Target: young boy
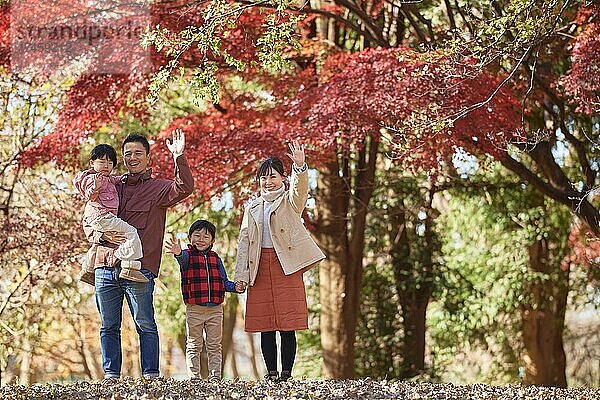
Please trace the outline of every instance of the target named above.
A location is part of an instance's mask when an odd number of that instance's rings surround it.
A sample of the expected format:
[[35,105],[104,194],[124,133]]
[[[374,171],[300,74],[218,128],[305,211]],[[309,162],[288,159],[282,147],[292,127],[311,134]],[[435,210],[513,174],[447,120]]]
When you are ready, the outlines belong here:
[[[117,232],[123,234],[126,238],[124,243],[120,244],[114,253],[115,257],[121,260],[121,271],[118,277],[137,282],[148,282],[147,278],[140,272],[141,262],[137,260],[143,256],[141,242],[136,228],[130,225],[116,216],[119,205],[119,198],[114,184],[120,177],[110,175],[117,163],[117,157],[115,149],[107,144],[100,144],[91,150],[89,163],[90,169],[79,172],[73,180],[73,184],[80,194],[88,200],[85,207],[83,217],[83,224],[90,226],[96,231],[103,232]],[[93,245],[82,258],[82,269],[79,279],[94,286],[94,269],[97,245]]]
[[211,223],[205,220],[197,220],[189,228],[188,237],[191,243],[183,252],[178,240],[168,240],[166,244],[166,252],[174,255],[180,266],[182,294],[186,308],[186,362],[190,379],[200,378],[200,353],[202,348],[204,332],[206,333],[206,344],[210,379],[221,379],[222,352],[223,304],[225,292],[236,292],[235,283],[228,279],[222,261],[216,252],[212,250],[216,232],[216,227]]

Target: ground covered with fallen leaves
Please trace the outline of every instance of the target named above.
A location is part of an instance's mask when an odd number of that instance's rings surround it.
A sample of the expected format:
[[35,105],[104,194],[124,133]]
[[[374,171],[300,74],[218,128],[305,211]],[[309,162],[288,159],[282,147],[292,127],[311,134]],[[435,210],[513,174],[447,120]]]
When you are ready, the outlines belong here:
[[201,381],[179,381],[171,379],[161,379],[145,382],[140,379],[128,378],[115,383],[79,382],[68,384],[51,384],[35,385],[28,387],[11,385],[0,388],[0,399],[8,400],[25,399],[113,399],[117,400],[134,399],[146,400],[157,399],[171,400],[182,399],[205,399],[209,400],[242,399],[268,400],[273,399],[330,399],[335,400],[370,399],[504,399],[547,400],[577,399],[585,400],[600,399],[600,388],[578,388],[562,389],[556,388],[514,385],[506,386],[488,386],[481,384],[459,386],[448,383],[425,383],[398,381],[348,380],[337,381],[327,380],[294,380],[280,383],[245,381],[238,380],[217,382]]

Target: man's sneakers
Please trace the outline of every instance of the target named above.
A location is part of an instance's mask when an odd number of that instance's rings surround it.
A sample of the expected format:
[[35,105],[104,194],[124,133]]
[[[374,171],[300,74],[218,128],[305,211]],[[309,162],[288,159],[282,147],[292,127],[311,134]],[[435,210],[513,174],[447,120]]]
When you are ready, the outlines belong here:
[[141,378],[144,383],[148,383],[158,381],[163,379],[160,376],[156,375],[148,375],[146,376],[142,376],[142,378]]
[[106,377],[102,380],[101,384],[104,386],[113,386],[119,383],[119,378],[115,377]]

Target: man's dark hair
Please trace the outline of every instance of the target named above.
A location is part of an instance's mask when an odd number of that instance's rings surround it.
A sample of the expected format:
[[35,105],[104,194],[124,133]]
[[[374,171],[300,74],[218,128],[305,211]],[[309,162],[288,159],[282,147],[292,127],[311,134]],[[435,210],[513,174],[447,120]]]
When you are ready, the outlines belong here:
[[146,137],[140,134],[134,133],[132,133],[127,136],[124,140],[122,146],[122,150],[124,153],[124,148],[126,144],[132,142],[136,142],[141,143],[144,147],[146,151],[146,155],[148,155],[150,151],[150,145]]
[[116,150],[111,146],[107,144],[101,144],[94,147],[90,153],[90,157],[89,157],[91,161],[98,159],[106,158],[112,162],[114,168],[117,164],[117,157]]
[[211,234],[211,235],[214,240],[216,233],[216,229],[215,225],[208,221],[204,220],[201,219],[196,221],[191,225],[189,229],[188,236],[191,237],[194,231],[199,230],[206,229],[207,232]]
[[284,167],[282,161],[278,158],[274,156],[270,156],[264,160],[259,167],[256,176],[256,180],[259,181],[261,176],[269,175],[272,170],[277,171],[280,175],[285,176]]

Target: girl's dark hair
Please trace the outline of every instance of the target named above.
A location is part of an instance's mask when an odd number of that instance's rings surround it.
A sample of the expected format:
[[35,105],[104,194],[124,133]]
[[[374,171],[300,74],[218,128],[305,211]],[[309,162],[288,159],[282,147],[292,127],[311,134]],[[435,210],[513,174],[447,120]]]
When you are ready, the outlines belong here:
[[264,160],[259,167],[256,176],[256,180],[259,181],[261,176],[267,175],[273,170],[277,171],[280,175],[285,176],[284,167],[282,161],[278,158],[274,156],[270,156]]
[[115,149],[111,146],[107,144],[101,144],[94,147],[90,153],[90,160],[92,161],[98,159],[106,158],[112,161],[114,168],[117,164],[117,155]]
[[150,145],[146,137],[140,134],[134,133],[127,135],[122,144],[122,151],[124,151],[125,144],[132,142],[136,142],[141,143],[144,147],[146,151],[147,156],[150,152]]
[[189,229],[188,236],[191,237],[194,231],[199,230],[206,229],[207,232],[211,234],[211,235],[214,240],[216,233],[216,229],[215,225],[210,222],[206,220],[197,220],[191,225]]

